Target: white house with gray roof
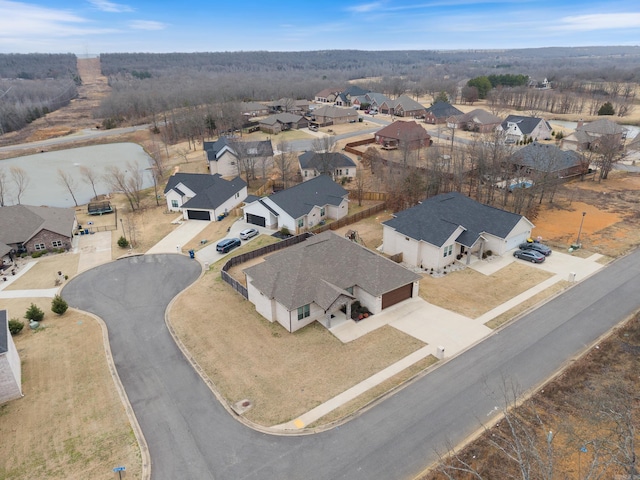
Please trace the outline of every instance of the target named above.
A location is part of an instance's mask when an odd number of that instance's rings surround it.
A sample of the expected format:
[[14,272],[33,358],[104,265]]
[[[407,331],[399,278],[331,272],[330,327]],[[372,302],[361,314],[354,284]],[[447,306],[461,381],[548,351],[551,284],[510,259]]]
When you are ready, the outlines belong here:
[[299,166],[303,181],[307,181],[320,175],[329,175],[334,180],[339,180],[345,178],[351,181],[356,175],[356,165],[354,161],[343,153],[337,152],[321,152],[307,151],[298,157],[299,162]]
[[515,141],[516,142],[524,140],[525,138],[531,138],[535,140],[550,140],[552,129],[549,123],[545,120],[541,118],[516,115],[509,115],[501,124],[497,130],[505,132],[505,140]]
[[12,400],[22,397],[21,382],[21,365],[20,358],[8,327],[9,316],[6,310],[0,310],[0,405]]
[[267,197],[254,198],[243,207],[244,215],[247,222],[253,224],[272,229],[281,229],[286,227],[291,233],[301,233],[329,219],[339,220],[348,214],[348,191],[333,181],[329,176],[322,175],[310,180],[273,194]]
[[215,221],[218,216],[224,215],[242,203],[247,196],[247,183],[239,177],[227,181],[218,174],[213,175],[188,173],[176,173],[170,177],[164,191],[168,210],[183,213],[184,219],[211,220]]
[[255,166],[257,170],[269,170],[273,165],[273,148],[270,140],[260,141],[250,141],[246,142],[232,139],[223,136],[214,142],[204,142],[204,148],[208,163],[209,171],[212,175],[218,174],[224,177],[234,177],[241,174],[242,167],[241,162],[244,161],[250,162]]
[[325,319],[330,325],[332,315],[340,315],[340,307],[346,307],[346,316],[350,318],[351,304],[357,300],[374,315],[395,304],[418,295],[420,276],[388,259],[334,233],[327,231],[266,257],[264,262],[245,269],[248,298],[256,306],[256,311],[271,322],[278,322],[291,333],[317,320]]
[[436,195],[418,205],[395,214],[393,218],[383,223],[383,248],[385,254],[394,255],[402,253],[402,261],[409,265],[426,269],[439,270],[453,263],[459,255],[469,264],[471,254],[476,254],[480,259],[489,249],[493,254],[501,255],[516,247],[530,237],[534,225],[523,216],[485,205],[457,192]]

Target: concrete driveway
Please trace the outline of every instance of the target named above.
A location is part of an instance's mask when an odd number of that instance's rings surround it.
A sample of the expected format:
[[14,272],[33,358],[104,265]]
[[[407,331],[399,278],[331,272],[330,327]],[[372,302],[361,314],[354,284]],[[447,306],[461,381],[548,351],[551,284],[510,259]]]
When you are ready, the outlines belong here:
[[184,245],[205,229],[211,222],[204,220],[191,220],[181,220],[182,223],[174,230],[147,251],[146,254],[171,253],[180,253],[182,250],[182,246]]

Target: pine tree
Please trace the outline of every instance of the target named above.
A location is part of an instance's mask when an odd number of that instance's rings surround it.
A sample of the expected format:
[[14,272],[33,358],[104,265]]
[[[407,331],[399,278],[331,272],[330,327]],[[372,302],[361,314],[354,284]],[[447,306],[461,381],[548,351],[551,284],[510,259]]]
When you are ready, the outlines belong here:
[[66,301],[59,295],[55,295],[52,301],[51,310],[55,313],[59,315],[63,315],[67,310],[68,309],[68,305]]

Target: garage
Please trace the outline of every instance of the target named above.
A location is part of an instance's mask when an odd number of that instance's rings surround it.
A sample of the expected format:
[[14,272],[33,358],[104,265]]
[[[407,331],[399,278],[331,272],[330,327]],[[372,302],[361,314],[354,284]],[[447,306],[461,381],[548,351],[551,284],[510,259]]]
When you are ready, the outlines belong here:
[[382,309],[389,307],[412,297],[413,285],[412,283],[398,288],[387,293],[382,295]]
[[266,225],[266,221],[265,217],[260,216],[248,213],[246,215],[246,219],[247,223],[257,225],[263,227],[267,226]]
[[526,241],[530,236],[530,232],[523,232],[523,233],[507,239],[506,246],[506,251],[508,251],[512,249],[517,247],[520,244],[526,242]]
[[190,219],[201,220],[205,220],[210,221],[211,219],[210,211],[204,210],[187,210],[187,218]]

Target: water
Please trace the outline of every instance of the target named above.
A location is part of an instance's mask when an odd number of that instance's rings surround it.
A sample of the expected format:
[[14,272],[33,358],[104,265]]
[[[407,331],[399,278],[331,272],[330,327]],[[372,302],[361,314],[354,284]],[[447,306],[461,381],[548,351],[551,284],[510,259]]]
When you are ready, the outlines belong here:
[[[632,139],[640,133],[640,127],[632,125],[619,125],[628,130],[627,135],[627,140]],[[550,120],[549,123],[556,124],[569,129],[574,130],[577,128],[577,122],[564,121],[558,120]]]
[[70,174],[76,186],[72,190],[79,204],[86,204],[94,195],[91,185],[84,181],[80,172],[80,165],[90,169],[99,177],[96,183],[96,193],[101,194],[113,193],[111,189],[102,177],[106,172],[107,167],[114,166],[123,171],[128,171],[130,164],[143,173],[143,188],[153,187],[153,178],[150,171],[146,170],[152,165],[152,161],[140,145],[132,143],[115,143],[55,151],[20,157],[0,161],[0,170],[5,174],[5,183],[8,193],[4,195],[5,205],[12,205],[17,203],[15,183],[10,175],[10,166],[15,165],[26,171],[29,179],[27,187],[21,197],[20,203],[28,205],[62,207],[71,207],[76,206],[69,191],[62,183],[58,175],[58,168]]

